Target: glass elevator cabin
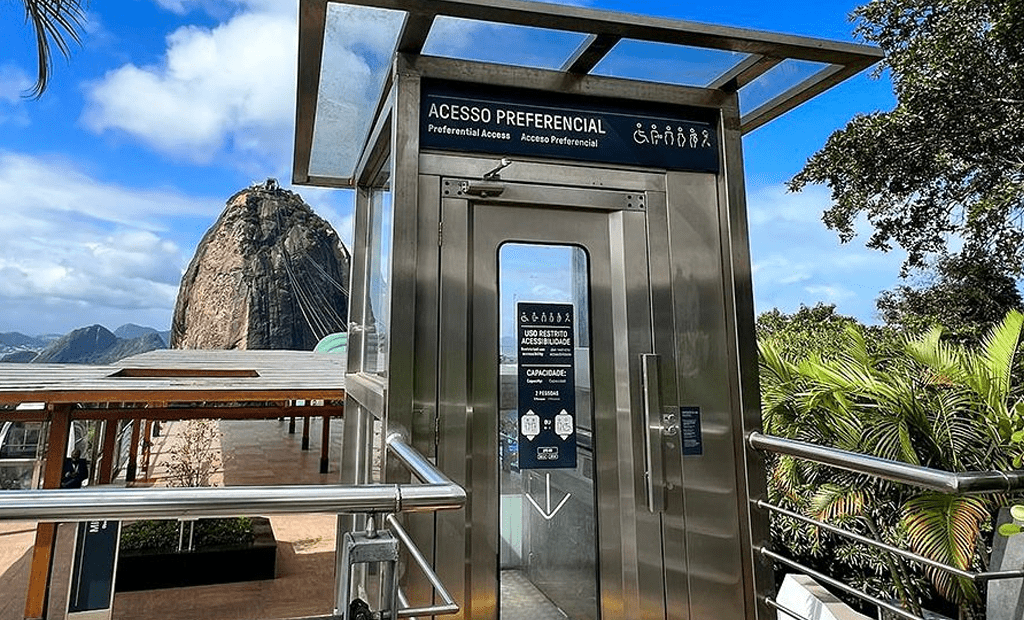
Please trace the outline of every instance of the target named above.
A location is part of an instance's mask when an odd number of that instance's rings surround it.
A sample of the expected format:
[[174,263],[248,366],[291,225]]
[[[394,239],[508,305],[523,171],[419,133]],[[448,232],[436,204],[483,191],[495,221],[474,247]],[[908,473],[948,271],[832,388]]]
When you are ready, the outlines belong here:
[[[468,492],[464,510],[402,516],[403,526],[460,607],[455,617],[475,620],[775,618],[764,598],[773,588],[771,567],[752,551],[767,539],[767,517],[750,506],[765,494],[764,465],[744,438],[760,428],[741,136],[878,61],[878,50],[857,45],[556,5],[515,1],[301,0],[297,124],[293,183],[356,189],[342,483],[405,482],[410,475],[381,448],[388,434],[398,433]],[[433,583],[403,559],[397,564],[398,599],[420,607],[437,601]],[[655,47],[681,69],[667,78],[638,74],[636,59]],[[338,592],[339,612],[371,582],[365,567],[354,572],[352,591]],[[339,519],[339,532],[366,530],[366,517]]]

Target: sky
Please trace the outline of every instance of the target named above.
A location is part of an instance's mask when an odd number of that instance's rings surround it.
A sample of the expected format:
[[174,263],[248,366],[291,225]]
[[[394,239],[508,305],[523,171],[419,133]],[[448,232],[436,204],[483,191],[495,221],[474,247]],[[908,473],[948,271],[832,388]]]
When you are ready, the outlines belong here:
[[[35,78],[35,44],[20,2],[0,2],[0,155],[0,333],[57,334],[98,322],[112,329],[129,322],[168,330],[180,280],[197,244],[234,192],[272,176],[297,192],[348,241],[352,239],[352,193],[347,191],[290,186],[294,123],[298,0],[91,0],[80,46],[68,60],[56,55],[51,86],[39,101],[24,97]],[[868,72],[856,77],[743,138],[756,309],[792,312],[802,304],[829,303],[865,322],[876,322],[874,298],[897,283],[902,253],[883,254],[863,247],[868,231],[844,246],[819,220],[829,198],[826,188],[812,187],[799,194],[786,193],[785,184],[832,133],[857,114],[893,108],[892,86],[885,76],[874,80]],[[688,2],[573,1],[590,7],[849,41],[854,26],[847,18],[858,2],[805,0]],[[683,65],[654,51],[620,48],[616,65],[597,69],[626,75],[641,69],[675,79]],[[471,31],[448,26],[427,45],[465,57],[485,57],[501,49]],[[380,43],[364,23],[329,35],[354,49]],[[717,66],[691,62],[684,70],[715,75]],[[535,50],[540,56],[565,53],[554,41]],[[744,91],[741,105],[748,110],[764,93]]]

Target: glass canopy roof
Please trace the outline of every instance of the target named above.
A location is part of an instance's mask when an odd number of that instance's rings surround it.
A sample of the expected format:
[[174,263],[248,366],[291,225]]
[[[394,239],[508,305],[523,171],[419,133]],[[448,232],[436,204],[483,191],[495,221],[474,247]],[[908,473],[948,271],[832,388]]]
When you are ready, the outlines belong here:
[[295,153],[293,183],[350,187],[388,81],[392,58],[396,51],[470,61],[707,88],[740,93],[741,131],[749,132],[882,59],[880,51],[869,46],[560,5],[514,0],[349,0],[300,0],[300,32]]

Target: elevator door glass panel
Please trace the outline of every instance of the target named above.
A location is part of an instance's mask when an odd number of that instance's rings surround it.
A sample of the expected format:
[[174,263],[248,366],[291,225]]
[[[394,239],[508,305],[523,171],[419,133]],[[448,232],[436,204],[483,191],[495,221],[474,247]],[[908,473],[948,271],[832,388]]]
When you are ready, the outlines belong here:
[[499,390],[498,463],[500,502],[499,553],[500,595],[499,615],[502,620],[590,620],[598,618],[597,559],[593,445],[593,410],[591,396],[588,257],[583,249],[574,246],[506,243],[498,251],[500,386]]

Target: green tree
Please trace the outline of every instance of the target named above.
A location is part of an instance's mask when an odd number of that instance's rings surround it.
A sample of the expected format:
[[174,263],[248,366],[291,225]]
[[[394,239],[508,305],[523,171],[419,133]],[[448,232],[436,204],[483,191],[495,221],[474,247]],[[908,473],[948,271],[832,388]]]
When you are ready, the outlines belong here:
[[70,43],[81,44],[79,29],[85,21],[85,3],[81,0],[23,0],[26,22],[30,23],[35,35],[37,52],[37,79],[29,95],[38,99],[47,88],[52,71],[52,52],[54,45],[66,58],[71,54]]
[[953,234],[965,241],[968,252],[994,256],[1009,274],[1019,275],[1024,264],[1024,13],[1024,0],[872,0],[852,13],[858,21],[855,33],[868,42],[879,45],[886,55],[880,70],[891,74],[898,102],[894,110],[857,116],[844,128],[836,131],[789,184],[795,192],[810,184],[827,184],[833,201],[822,218],[846,242],[855,235],[855,223],[863,214],[874,229],[867,246],[885,251],[898,244],[909,253],[903,271],[924,267],[932,254],[948,252],[947,241]]
[[884,292],[876,302],[879,313],[887,325],[905,332],[921,334],[936,326],[944,326],[944,338],[965,344],[975,344],[1011,310],[1020,310],[1024,304],[1015,282],[992,257],[983,255],[975,256],[959,254],[939,258],[932,273],[918,280],[918,287],[900,286],[894,290]]
[[784,343],[787,354],[794,357],[804,357],[813,352],[828,354],[842,349],[845,345],[845,335],[848,327],[861,325],[855,318],[838,313],[835,304],[825,304],[820,302],[811,308],[803,304],[795,313],[786,314],[776,308],[758,315],[756,322],[756,332],[759,340],[773,338],[777,341]]
[[[1011,440],[1022,427],[1021,402],[1011,374],[1024,323],[1023,314],[1011,311],[977,346],[961,346],[942,339],[940,327],[905,341],[899,349],[872,352],[859,327],[848,327],[843,346],[828,356],[813,352],[801,358],[789,355],[786,342],[773,336],[759,341],[763,420],[766,432],[879,457],[950,471],[1010,469],[1016,449]],[[769,489],[772,500],[820,520],[841,524],[891,544],[908,547],[925,556],[966,570],[980,567],[985,546],[979,544],[994,506],[992,498],[942,495],[777,455],[769,460]],[[775,543],[819,565],[825,563],[851,581],[881,596],[897,596],[913,610],[933,590],[969,615],[981,599],[973,583],[936,571],[921,572],[901,559],[840,540],[825,539],[816,529],[785,518],[772,518]]]

